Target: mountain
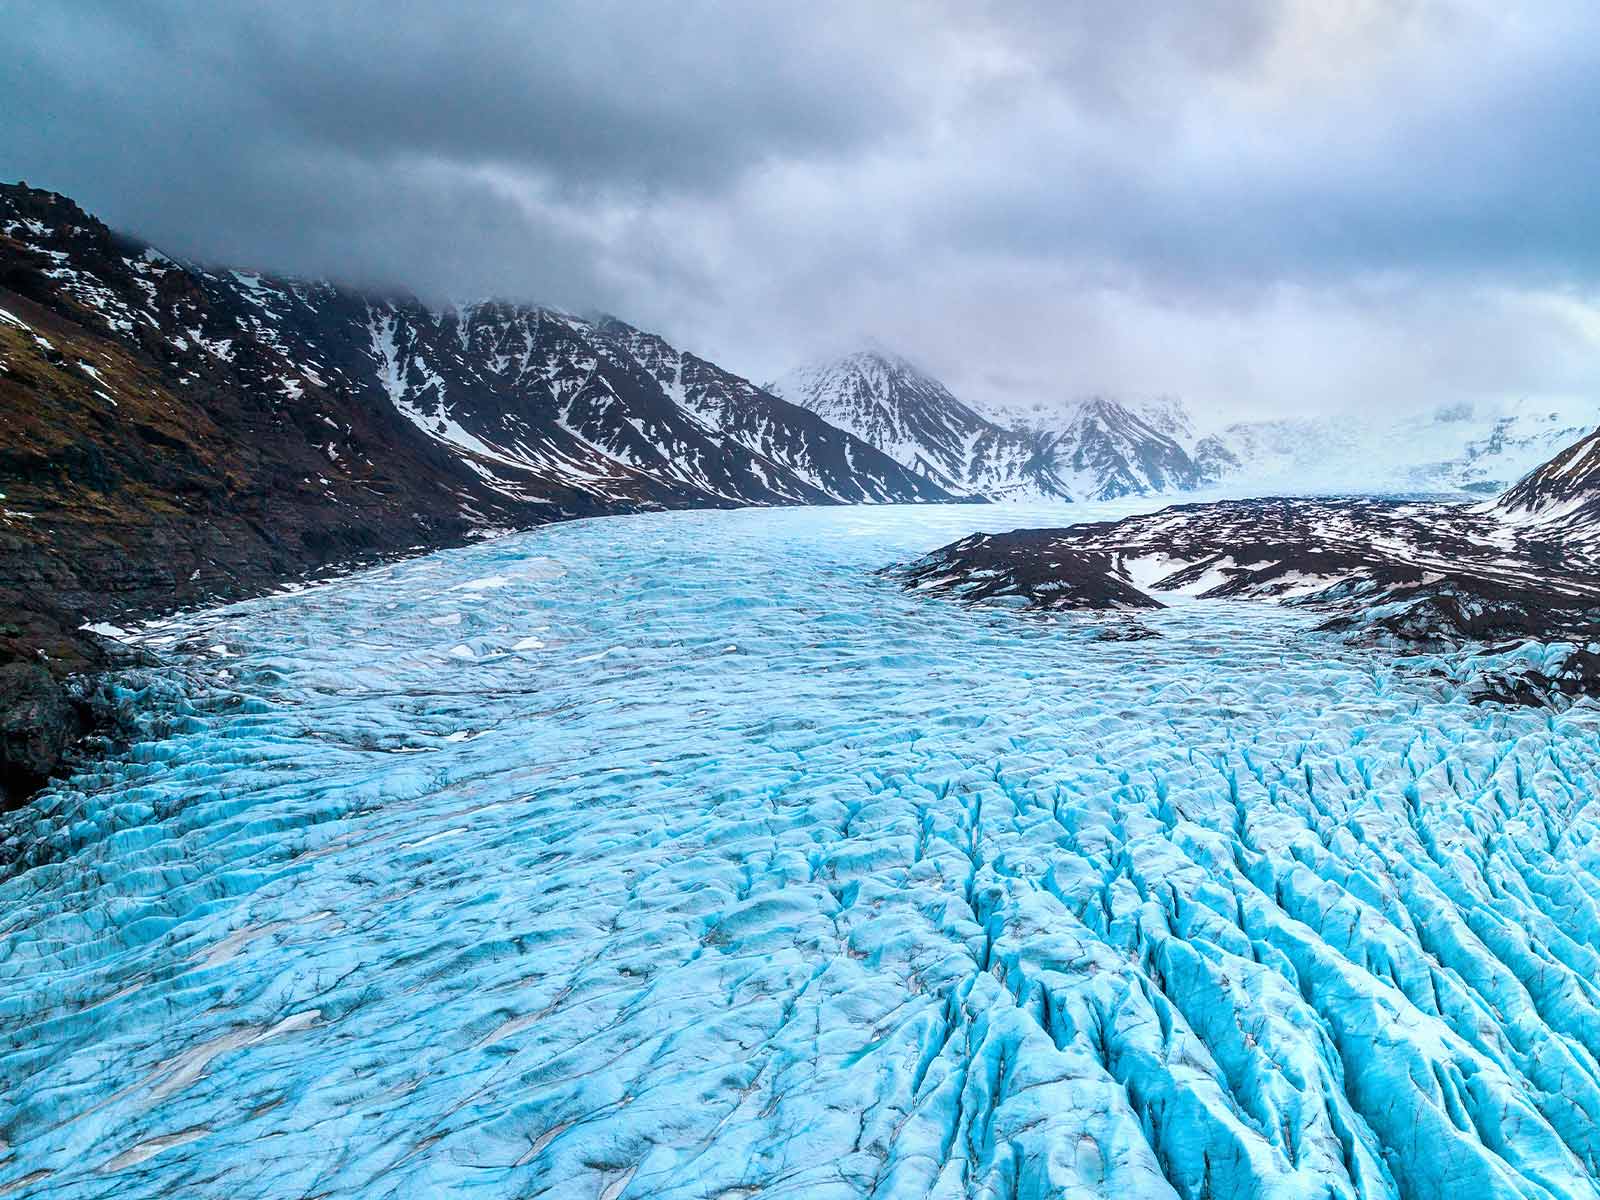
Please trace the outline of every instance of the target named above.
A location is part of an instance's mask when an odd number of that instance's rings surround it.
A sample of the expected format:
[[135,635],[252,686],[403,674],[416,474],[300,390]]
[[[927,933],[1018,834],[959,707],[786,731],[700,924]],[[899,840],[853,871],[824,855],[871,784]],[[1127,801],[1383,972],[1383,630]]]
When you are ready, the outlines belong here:
[[1033,425],[1022,419],[1009,426],[959,400],[945,386],[896,355],[867,351],[797,369],[767,387],[879,448],[901,464],[945,488],[995,499],[1099,500],[1193,488],[1203,481],[1191,457],[1166,429],[1187,430],[1187,414],[1175,402],[1145,415],[1108,399],[1091,399],[1054,412],[1059,422]]
[[[1291,417],[1218,423],[1194,412],[1176,398],[1126,402],[1115,406],[1179,447],[1193,464],[1193,484],[1186,469],[1173,472],[1174,483],[1163,489],[1147,474],[1150,492],[1216,487],[1235,494],[1427,492],[1495,495],[1600,422],[1600,402],[1525,400],[1502,408],[1461,404],[1421,413],[1379,417],[1344,414],[1321,417]],[[980,410],[990,422],[1044,436],[1068,430],[1086,403],[1034,404],[1011,410],[994,405]]]
[[1106,398],[1095,398],[1066,407],[1063,424],[1057,430],[1043,430],[1037,435],[1057,475],[1067,480],[1075,497],[1100,501],[1130,495],[1144,495],[1193,490],[1206,482],[1196,463],[1182,445],[1131,408]]
[[995,498],[1070,498],[1062,481],[1055,479],[1033,438],[997,426],[957,399],[948,389],[898,356],[867,350],[833,361],[800,368],[766,387],[878,448],[903,466],[951,491]]
[[1130,403],[1127,407],[1146,424],[1164,436],[1187,448],[1195,439],[1195,418],[1185,403],[1177,397],[1160,397],[1150,400]]
[[1588,543],[1600,539],[1600,429],[1597,429],[1527,475],[1498,499],[1488,510],[1511,522],[1537,527],[1547,535],[1559,535],[1563,540]]
[[[1503,404],[1463,401],[1420,412],[1333,414],[1230,421],[1171,396],[1113,403],[1174,443],[1192,460],[1199,489],[1220,488],[1231,494],[1280,494],[1402,492],[1456,492],[1493,497],[1600,422],[1600,401],[1578,397],[1526,398]],[[1023,397],[967,403],[980,417],[999,427],[1037,436],[1063,432],[1086,402],[1045,401]],[[1185,490],[1186,472],[1179,472],[1177,485],[1148,491]]]
[[1175,396],[1128,402],[1101,396],[1069,402],[970,403],[956,397],[945,385],[894,354],[868,350],[795,370],[766,387],[870,443],[902,465],[947,490],[997,499],[1097,500],[1218,489],[1234,494],[1315,494],[1389,492],[1496,494],[1600,421],[1600,404],[1581,400],[1527,400],[1501,408],[1465,403],[1391,417],[1347,414],[1220,422],[1196,413]]
[[609,316],[592,327],[596,339],[639,367],[682,409],[709,428],[717,429],[750,452],[755,460],[804,485],[807,502],[891,502],[951,499],[947,488],[905,468],[851,432],[708,361],[676,349],[656,335],[643,332]]
[[[544,307],[491,302],[434,310],[412,297],[186,264],[108,228],[63,196],[17,184],[0,189],[0,612],[0,713],[32,713],[0,727],[0,770],[9,761],[48,762],[38,729],[73,724],[53,683],[102,660],[104,648],[79,630],[81,623],[247,594],[285,579],[403,551],[451,545],[490,531],[572,517],[668,508],[950,500],[949,492],[858,439],[727,371],[609,318],[587,320]],[[25,694],[47,709],[9,703]]]

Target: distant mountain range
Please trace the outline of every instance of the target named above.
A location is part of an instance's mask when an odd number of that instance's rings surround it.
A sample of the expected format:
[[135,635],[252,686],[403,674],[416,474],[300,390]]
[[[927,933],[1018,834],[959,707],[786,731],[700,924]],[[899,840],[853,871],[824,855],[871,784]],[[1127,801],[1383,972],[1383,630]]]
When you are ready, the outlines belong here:
[[770,389],[868,441],[907,467],[951,490],[997,499],[1103,500],[1124,496],[1215,490],[1239,493],[1391,492],[1497,493],[1600,422],[1600,403],[1523,403],[1506,410],[1482,414],[1465,405],[1391,420],[1320,417],[1222,423],[1207,421],[1174,397],[1128,403],[1100,397],[1058,404],[970,405],[900,356],[869,350],[797,370],[767,385]]
[[1192,457],[1159,423],[1171,413],[1146,413],[1106,399],[1090,400],[1048,413],[1049,421],[1035,420],[1032,414],[985,413],[957,399],[944,385],[895,355],[870,350],[797,370],[767,385],[769,390],[805,407],[879,448],[898,462],[951,491],[997,499],[1100,500],[1129,495],[1191,490],[1207,482]]

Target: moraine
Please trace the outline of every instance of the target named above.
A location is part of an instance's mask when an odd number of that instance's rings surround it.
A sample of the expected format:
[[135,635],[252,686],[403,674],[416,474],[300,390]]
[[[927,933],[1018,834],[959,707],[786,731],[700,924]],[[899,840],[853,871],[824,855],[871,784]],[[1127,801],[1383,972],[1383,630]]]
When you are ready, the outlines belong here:
[[0,1194],[31,1197],[504,1196],[1595,1196],[1600,1163],[1599,720],[1588,702],[1561,713],[1469,704],[1453,658],[1389,656],[1314,630],[1315,616],[1284,607],[1188,599],[1137,616],[1156,640],[1104,640],[1124,616],[963,609],[874,574],[978,528],[1053,525],[1132,511],[955,507],[666,513],[573,522],[384,568],[307,591],[174,619],[143,635],[170,665],[141,676],[150,738],[52,788],[0,826]]

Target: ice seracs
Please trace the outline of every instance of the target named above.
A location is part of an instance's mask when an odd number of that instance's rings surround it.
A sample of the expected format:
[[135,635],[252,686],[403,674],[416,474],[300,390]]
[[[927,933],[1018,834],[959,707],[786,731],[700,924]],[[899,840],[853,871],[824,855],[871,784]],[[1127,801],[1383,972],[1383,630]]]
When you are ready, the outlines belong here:
[[[1127,616],[987,613],[888,587],[872,570],[961,535],[1063,521],[1063,506],[942,505],[677,512],[562,523],[134,632],[169,660],[122,680],[145,691],[145,731],[0,827],[0,1190],[30,1200],[163,1200],[178,1196],[498,1197],[1155,1198],[1162,1200],[1595,1200],[1599,1175],[1600,723],[1589,705],[1559,712],[1464,704],[1453,651],[1396,658],[1315,629],[1322,614],[1284,605],[1181,599]],[[227,641],[234,681],[212,684],[205,647]],[[1105,528],[1128,507],[1076,506]],[[1097,641],[1108,619],[1134,638]]]

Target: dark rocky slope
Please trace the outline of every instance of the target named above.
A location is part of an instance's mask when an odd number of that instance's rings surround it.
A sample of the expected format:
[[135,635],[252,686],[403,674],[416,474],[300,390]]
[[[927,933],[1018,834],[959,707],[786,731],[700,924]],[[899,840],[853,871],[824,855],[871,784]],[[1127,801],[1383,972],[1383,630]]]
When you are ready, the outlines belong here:
[[[109,663],[107,646],[79,627],[88,619],[125,618],[261,589],[278,580],[416,546],[458,543],[474,528],[461,503],[470,496],[501,521],[521,518],[435,447],[407,435],[380,406],[331,395],[273,399],[202,358],[167,360],[162,346],[133,345],[112,335],[28,273],[24,256],[9,256],[0,297],[0,491],[0,771],[0,784],[12,798],[36,787],[85,724],[85,708],[58,683]],[[344,455],[345,469],[338,469],[317,445],[324,438]],[[316,429],[329,409],[343,416],[343,429]]]
[[87,718],[82,689],[64,683],[106,665],[111,648],[81,626],[255,593],[283,580],[340,569],[400,553],[457,544],[477,534],[579,516],[676,507],[937,500],[948,495],[859,440],[731,374],[612,321],[590,322],[538,307],[486,303],[438,314],[413,299],[184,265],[109,229],[63,196],[19,185],[0,188],[0,789],[14,801],[52,770]]

